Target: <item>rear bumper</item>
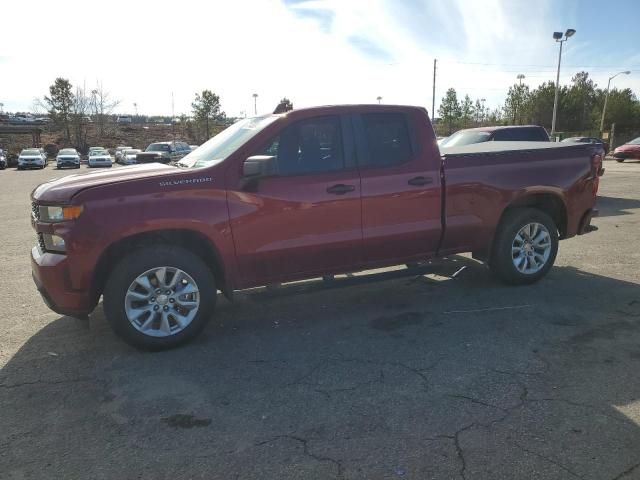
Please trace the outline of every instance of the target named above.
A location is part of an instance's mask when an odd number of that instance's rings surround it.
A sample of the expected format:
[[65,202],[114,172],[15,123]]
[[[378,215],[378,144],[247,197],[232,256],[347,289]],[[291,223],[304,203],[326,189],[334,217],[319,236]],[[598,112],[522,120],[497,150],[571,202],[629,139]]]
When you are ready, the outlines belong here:
[[587,211],[580,222],[578,231],[578,235],[582,235],[588,233],[599,230],[596,226],[592,225],[591,224],[592,219],[598,217],[599,213],[597,209],[594,208]]
[[91,310],[89,292],[72,290],[70,284],[70,277],[67,262],[67,257],[63,255],[50,253],[42,253],[36,245],[31,252],[32,278],[45,303],[50,309],[59,314],[82,318],[86,317]]

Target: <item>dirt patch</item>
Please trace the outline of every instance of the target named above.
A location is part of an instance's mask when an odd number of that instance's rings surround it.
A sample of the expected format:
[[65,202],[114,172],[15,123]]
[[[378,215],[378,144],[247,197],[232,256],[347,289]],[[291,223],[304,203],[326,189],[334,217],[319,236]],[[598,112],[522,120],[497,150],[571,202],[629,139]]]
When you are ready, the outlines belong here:
[[206,418],[200,419],[192,415],[182,414],[176,414],[169,417],[162,418],[161,421],[171,427],[174,428],[190,429],[196,427],[206,427],[210,425],[212,421],[210,418]]
[[371,322],[370,327],[377,330],[388,331],[395,331],[409,326],[421,324],[423,320],[422,315],[418,312],[404,312],[399,314],[390,316],[382,316],[375,319]]

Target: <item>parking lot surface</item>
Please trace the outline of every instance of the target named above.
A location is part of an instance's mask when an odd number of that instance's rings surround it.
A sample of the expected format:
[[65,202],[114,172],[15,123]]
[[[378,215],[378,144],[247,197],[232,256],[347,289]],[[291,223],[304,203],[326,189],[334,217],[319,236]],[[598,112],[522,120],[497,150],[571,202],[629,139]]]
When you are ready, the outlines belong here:
[[36,239],[29,222],[29,192],[42,181],[78,172],[2,170],[0,177],[2,245],[0,257],[0,479],[44,478],[145,479],[184,478],[223,479],[572,479],[640,479],[640,250],[640,162],[607,163],[601,186],[596,233],[561,242],[557,265],[541,283],[526,287],[506,287],[494,281],[484,266],[461,255],[405,277],[387,271],[373,277],[339,280],[331,284],[316,281],[240,293],[233,304],[221,297],[217,312],[202,336],[185,348],[159,353],[141,353],[120,342],[107,326],[100,304],[88,322],[60,316],[46,309],[31,280],[29,252]]

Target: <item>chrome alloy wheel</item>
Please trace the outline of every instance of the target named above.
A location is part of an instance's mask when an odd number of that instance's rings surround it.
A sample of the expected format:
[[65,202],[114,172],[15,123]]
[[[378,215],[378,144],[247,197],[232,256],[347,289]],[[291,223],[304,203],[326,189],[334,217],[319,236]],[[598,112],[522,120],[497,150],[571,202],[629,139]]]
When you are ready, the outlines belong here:
[[517,270],[524,274],[534,274],[541,270],[546,264],[551,253],[551,239],[550,234],[546,227],[539,223],[529,223],[521,228],[516,235],[512,244],[512,257],[513,263]]
[[199,289],[192,277],[182,270],[171,267],[158,267],[146,271],[137,277],[131,284],[126,292],[124,305],[127,318],[134,328],[146,335],[156,337],[165,337],[173,335],[185,329],[193,320],[197,314],[200,304]]

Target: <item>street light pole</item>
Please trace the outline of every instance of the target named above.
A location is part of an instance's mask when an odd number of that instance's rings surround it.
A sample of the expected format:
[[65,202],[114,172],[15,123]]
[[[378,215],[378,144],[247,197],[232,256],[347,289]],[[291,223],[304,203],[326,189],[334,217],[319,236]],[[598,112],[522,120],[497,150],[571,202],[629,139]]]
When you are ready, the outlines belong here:
[[557,111],[559,92],[559,79],[561,63],[563,43],[576,33],[575,29],[567,29],[564,35],[564,39],[562,38],[563,36],[562,32],[554,32],[553,37],[560,45],[559,52],[557,73],[556,86],[554,101],[553,114],[552,121],[551,136],[554,137],[556,129],[556,123]]
[[[517,98],[517,109],[515,117],[517,117],[518,121],[520,120],[521,114],[521,94],[522,96],[521,88],[519,88],[518,94],[516,98]],[[522,81],[525,77],[525,75],[523,74],[518,74],[516,78],[519,80],[519,87],[523,86],[522,85]]]
[[611,80],[621,74],[629,75],[632,72],[628,71],[624,71],[616,74],[611,77],[609,77],[608,82],[603,109],[601,120],[600,129],[601,135],[604,131],[604,125],[605,117],[607,106],[610,87]]
[[254,114],[257,115],[257,99],[258,95],[259,94],[255,93],[252,95],[254,99]]

